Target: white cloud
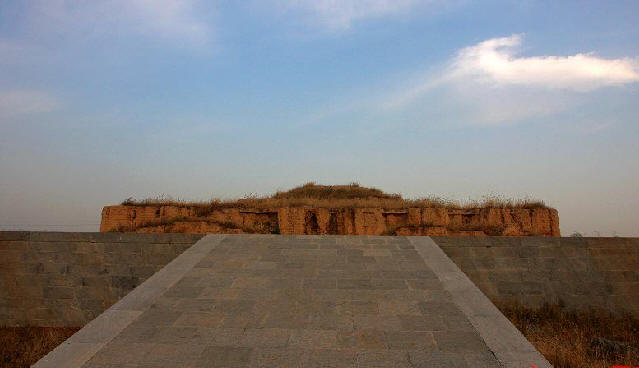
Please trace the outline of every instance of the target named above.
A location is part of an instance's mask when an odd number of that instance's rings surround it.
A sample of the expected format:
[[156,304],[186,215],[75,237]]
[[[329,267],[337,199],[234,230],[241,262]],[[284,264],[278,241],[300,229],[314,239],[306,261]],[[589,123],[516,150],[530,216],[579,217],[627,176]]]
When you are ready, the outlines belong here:
[[303,17],[311,18],[313,22],[332,30],[341,30],[350,28],[352,24],[361,20],[379,18],[389,16],[395,16],[408,14],[412,11],[420,7],[438,4],[438,7],[442,5],[443,1],[431,0],[275,0],[275,7],[286,12],[295,11],[300,12]]
[[169,41],[202,44],[209,41],[211,30],[209,25],[196,17],[196,0],[107,0],[85,1],[80,2],[69,0],[36,0],[30,4],[32,13],[30,17],[34,27],[59,34],[65,34],[69,33],[77,37],[96,35],[125,33],[129,34],[133,33]]
[[510,37],[489,39],[476,45],[462,49],[453,63],[448,77],[455,78],[475,77],[484,82],[499,85],[519,85],[546,88],[560,88],[578,91],[588,91],[602,87],[619,85],[639,81],[639,63],[635,60],[626,58],[618,59],[607,59],[599,58],[591,54],[578,54],[571,56],[550,56],[516,57],[516,49],[521,43],[521,38],[518,34]]
[[579,54],[571,56],[546,56],[518,57],[515,51],[521,43],[521,37],[516,35],[511,37],[490,39],[473,46],[464,48],[437,73],[428,75],[409,87],[385,97],[380,107],[386,111],[406,109],[417,111],[424,120],[436,120],[443,123],[490,125],[514,123],[521,120],[549,115],[572,108],[580,103],[583,94],[605,87],[610,87],[639,82],[639,65],[636,58],[605,59],[597,57],[592,54]]
[[0,90],[0,119],[5,119],[28,114],[38,113],[52,111],[60,106],[59,100],[48,93],[37,90],[7,89],[5,90]]

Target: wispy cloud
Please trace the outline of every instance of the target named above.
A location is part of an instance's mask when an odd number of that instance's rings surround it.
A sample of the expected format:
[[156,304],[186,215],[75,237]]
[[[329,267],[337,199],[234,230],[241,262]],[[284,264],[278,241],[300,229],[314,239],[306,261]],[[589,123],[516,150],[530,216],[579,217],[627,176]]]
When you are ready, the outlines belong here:
[[588,91],[602,87],[620,85],[639,81],[639,62],[628,58],[616,59],[607,59],[599,58],[591,54],[578,54],[570,56],[549,56],[517,57],[516,50],[521,44],[521,36],[515,35],[509,37],[491,39],[461,50],[454,62],[448,76],[452,78],[459,78],[472,77],[477,78],[482,82],[500,85],[520,85],[547,88],[560,88],[578,91]]
[[578,103],[580,95],[606,87],[612,87],[639,82],[639,60],[630,58],[608,59],[600,58],[591,53],[568,56],[543,56],[519,57],[516,51],[523,41],[520,35],[490,39],[462,49],[436,73],[432,73],[409,87],[385,97],[381,106],[385,111],[418,107],[425,115],[435,112],[442,121],[462,121],[470,124],[489,125],[511,123],[524,119],[552,114],[566,109]]
[[28,114],[46,112],[54,110],[60,106],[60,102],[57,98],[46,92],[37,90],[10,89],[0,90],[0,123],[4,120]]
[[406,15],[417,9],[423,8],[438,9],[453,1],[433,0],[274,0],[273,4],[278,10],[289,13],[295,13],[314,24],[335,31],[349,29],[354,23],[368,19]]
[[196,0],[101,0],[81,2],[68,0],[37,0],[28,5],[31,12],[30,17],[34,27],[58,34],[67,34],[71,33],[76,37],[110,34],[119,34],[140,35],[154,38],[165,41],[194,43],[199,45],[209,41],[211,36],[211,28],[209,24],[197,17]]

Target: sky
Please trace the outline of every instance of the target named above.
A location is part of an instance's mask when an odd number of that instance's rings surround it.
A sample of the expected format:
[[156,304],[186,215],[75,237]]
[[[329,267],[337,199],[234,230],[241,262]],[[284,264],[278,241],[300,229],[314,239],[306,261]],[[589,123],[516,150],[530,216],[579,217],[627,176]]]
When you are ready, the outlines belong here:
[[434,196],[463,200],[490,195],[518,198],[538,198],[558,209],[562,235],[578,232],[591,236],[639,236],[639,1],[314,0],[208,1],[193,0],[0,1],[0,230],[98,231],[101,208],[129,197],[144,198],[165,195],[191,200],[265,195],[310,181],[326,184],[357,182],[411,198]]

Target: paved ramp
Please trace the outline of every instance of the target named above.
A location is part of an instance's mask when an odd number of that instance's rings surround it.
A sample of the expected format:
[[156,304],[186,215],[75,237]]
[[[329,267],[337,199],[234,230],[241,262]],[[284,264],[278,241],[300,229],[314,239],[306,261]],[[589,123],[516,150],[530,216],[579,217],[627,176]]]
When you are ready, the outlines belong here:
[[37,363],[35,367],[75,367],[96,368],[119,367],[485,367],[550,367],[543,358],[445,255],[429,237],[296,236],[242,235],[238,236],[208,235]]

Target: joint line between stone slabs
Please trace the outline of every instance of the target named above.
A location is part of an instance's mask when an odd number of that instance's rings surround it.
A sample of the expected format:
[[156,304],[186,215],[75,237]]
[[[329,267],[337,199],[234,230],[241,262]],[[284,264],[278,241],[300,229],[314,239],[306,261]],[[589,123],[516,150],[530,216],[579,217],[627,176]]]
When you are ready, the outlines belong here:
[[497,308],[456,265],[430,237],[408,236],[408,240],[416,249],[425,262],[437,276],[446,291],[450,293],[455,304],[463,312],[502,366],[506,367],[529,368],[534,364],[539,368],[552,368],[552,366],[510,322]]
[[80,367],[89,360],[99,351],[151,306],[153,302],[177,282],[227,236],[223,235],[207,235],[198,241],[136,288],[44,357],[32,366],[37,368]]

